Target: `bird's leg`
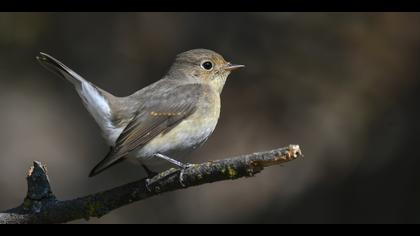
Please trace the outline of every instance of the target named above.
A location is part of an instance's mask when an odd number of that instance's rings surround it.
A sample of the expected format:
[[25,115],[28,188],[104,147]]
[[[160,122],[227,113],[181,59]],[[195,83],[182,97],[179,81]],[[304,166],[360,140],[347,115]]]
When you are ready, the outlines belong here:
[[188,163],[183,163],[169,157],[160,153],[156,153],[155,155],[154,153],[154,157],[156,157],[167,161],[181,168],[181,169],[185,169],[190,167],[193,165]]
[[[184,177],[183,179],[184,174],[184,170],[194,165],[187,163],[183,163],[169,157],[160,153],[157,153],[153,156],[162,159],[171,163],[181,168],[179,178],[180,183],[183,187],[187,187],[187,186],[184,182]],[[149,187],[151,183],[152,184],[158,180],[153,181],[153,182],[149,180],[147,183],[147,187],[150,191]]]
[[[157,153],[153,155],[153,156],[169,162],[174,165],[179,166],[177,167],[181,168],[180,172],[179,177],[180,184],[184,187],[186,187],[183,177],[184,173],[184,170],[194,165],[187,163],[183,163],[169,157],[160,153]],[[152,191],[151,186],[159,180],[160,180],[160,177],[154,178],[153,177],[157,175],[157,174],[151,171],[144,165],[142,165],[144,169],[145,169],[149,176],[146,180],[146,188],[150,191]]]
[[145,170],[148,176],[146,177],[150,179],[157,175],[159,173],[150,170],[146,165],[142,164],[143,169]]

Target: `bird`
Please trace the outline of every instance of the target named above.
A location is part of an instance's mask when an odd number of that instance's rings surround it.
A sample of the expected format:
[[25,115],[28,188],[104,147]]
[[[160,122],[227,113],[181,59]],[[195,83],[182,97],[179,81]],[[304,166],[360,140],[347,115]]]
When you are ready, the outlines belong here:
[[90,172],[89,177],[95,176],[107,169],[127,159],[133,160],[144,168],[150,178],[157,174],[150,167],[159,166],[163,161],[171,163],[182,168],[188,168],[190,164],[179,161],[185,156],[202,145],[214,131],[220,116],[221,104],[221,94],[230,72],[245,66],[226,61],[219,53],[206,49],[193,49],[178,54],[166,74],[159,80],[125,97],[117,97],[88,81],[58,60],[48,54],[40,52],[36,59],[44,67],[72,83],[84,105],[99,126],[102,135],[110,149],[107,155]]

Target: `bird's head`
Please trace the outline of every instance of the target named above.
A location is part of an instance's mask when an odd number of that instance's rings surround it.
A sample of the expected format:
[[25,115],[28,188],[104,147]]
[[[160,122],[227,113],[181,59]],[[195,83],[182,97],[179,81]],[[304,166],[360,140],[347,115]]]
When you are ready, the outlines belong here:
[[228,62],[219,54],[213,51],[205,49],[194,49],[178,54],[168,74],[177,79],[193,79],[199,82],[208,84],[221,93],[222,90],[228,76],[231,72],[237,69],[244,67],[244,65],[238,65]]

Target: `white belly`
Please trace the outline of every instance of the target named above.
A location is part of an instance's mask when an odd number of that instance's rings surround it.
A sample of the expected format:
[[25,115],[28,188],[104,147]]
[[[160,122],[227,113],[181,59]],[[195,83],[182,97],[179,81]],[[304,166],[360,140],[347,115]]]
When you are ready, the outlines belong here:
[[150,160],[154,154],[159,153],[170,156],[172,158],[176,158],[180,157],[179,155],[185,154],[195,149],[205,142],[215,129],[217,123],[217,119],[209,119],[198,121],[187,119],[180,123],[168,133],[159,135],[147,144],[144,147],[133,152],[134,156],[142,162],[154,161]]

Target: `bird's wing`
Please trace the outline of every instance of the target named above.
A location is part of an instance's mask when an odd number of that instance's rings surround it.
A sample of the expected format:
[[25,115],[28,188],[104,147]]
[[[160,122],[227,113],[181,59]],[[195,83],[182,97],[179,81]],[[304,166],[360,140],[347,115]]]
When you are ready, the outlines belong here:
[[158,135],[167,133],[183,120],[190,115],[196,110],[200,94],[204,91],[203,85],[197,84],[180,85],[165,94],[157,95],[153,93],[122,132],[117,140],[115,145],[108,154],[91,172],[89,176],[91,177],[96,175],[108,168],[118,163],[126,157],[129,152],[142,147]]

